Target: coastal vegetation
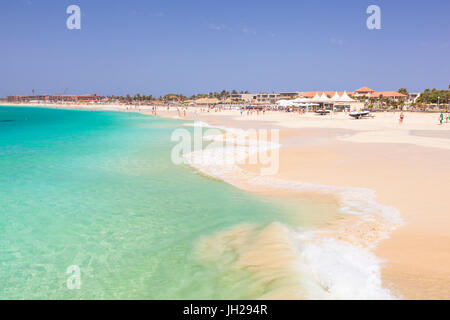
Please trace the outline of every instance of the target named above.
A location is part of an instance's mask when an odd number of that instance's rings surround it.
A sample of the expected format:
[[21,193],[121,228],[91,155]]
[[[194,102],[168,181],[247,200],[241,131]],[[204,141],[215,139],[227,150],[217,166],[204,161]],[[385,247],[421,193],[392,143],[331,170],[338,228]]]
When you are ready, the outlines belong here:
[[242,91],[232,90],[231,92],[226,90],[222,90],[221,92],[197,93],[190,96],[186,96],[182,94],[176,93],[169,93],[158,97],[151,94],[147,95],[141,95],[139,92],[134,95],[127,94],[124,96],[116,95],[112,95],[104,97],[108,100],[113,101],[127,102],[134,103],[145,103],[155,101],[164,101],[168,102],[170,101],[183,102],[189,100],[194,100],[204,98],[216,98],[220,100],[224,100],[230,98],[234,94],[247,94],[250,92],[246,90]]
[[438,90],[434,88],[432,89],[426,89],[420,96],[417,100],[417,102],[425,104],[436,104],[447,103],[450,99],[450,90]]

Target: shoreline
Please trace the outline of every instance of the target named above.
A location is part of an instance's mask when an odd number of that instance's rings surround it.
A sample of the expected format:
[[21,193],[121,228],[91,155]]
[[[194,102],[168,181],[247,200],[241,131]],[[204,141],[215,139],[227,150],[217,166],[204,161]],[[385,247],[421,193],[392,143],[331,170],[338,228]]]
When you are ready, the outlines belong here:
[[[270,225],[260,233],[265,234],[267,230],[271,230],[268,236],[257,235],[255,238],[264,237],[263,243],[275,243],[275,248],[280,248],[281,252],[273,252],[273,248],[263,245],[251,253],[255,263],[261,269],[276,270],[281,274],[289,274],[294,284],[306,277],[308,283],[287,286],[274,292],[267,294],[262,298],[275,299],[396,299],[402,296],[399,293],[383,286],[381,279],[381,268],[384,262],[373,254],[373,250],[380,241],[388,237],[389,233],[402,223],[401,219],[396,209],[381,205],[374,200],[375,194],[372,190],[356,187],[342,187],[325,184],[309,183],[301,180],[283,179],[262,175],[245,165],[239,165],[231,161],[221,162],[222,151],[218,153],[216,160],[214,149],[192,152],[197,153],[190,165],[205,175],[221,180],[243,190],[265,196],[286,196],[291,195],[302,196],[312,194],[322,199],[337,198],[339,210],[335,211],[337,215],[333,220],[328,220],[326,228],[294,228],[277,224]],[[214,236],[218,239],[213,246],[223,247],[222,237],[231,238],[238,237],[243,231],[238,228],[246,226],[238,226]],[[218,137],[225,140],[234,139],[235,130],[221,126],[226,133]],[[278,281],[278,276],[271,274],[271,279],[266,279],[267,275],[259,276],[265,281]],[[251,158],[252,151],[246,153],[238,159]],[[246,252],[241,252],[239,260],[246,256]],[[227,147],[222,147],[223,153],[228,154]],[[277,236],[272,235],[273,230],[277,230]],[[274,261],[284,261],[285,265],[276,262]],[[210,128],[207,123],[200,124]],[[256,169],[262,168],[258,163]],[[235,152],[232,146],[231,155]],[[203,160],[197,161],[203,156]],[[348,257],[343,258],[341,254]]]
[[[304,117],[294,114],[269,113],[265,115],[253,116],[240,116],[238,111],[225,111],[216,113],[195,113],[189,112],[187,117],[178,118],[175,112],[158,112],[157,116],[192,121],[199,120],[219,126],[234,128],[278,128],[281,132],[280,171],[275,177],[284,181],[304,181],[316,185],[338,186],[343,188],[359,186],[376,191],[376,202],[399,209],[405,224],[390,233],[390,237],[378,243],[374,253],[386,261],[381,272],[384,287],[391,288],[405,299],[450,299],[450,273],[445,267],[450,261],[450,218],[445,213],[445,181],[450,181],[450,174],[438,168],[447,169],[445,159],[450,159],[450,125],[439,126],[423,122],[434,118],[427,114],[421,114],[417,117],[407,116],[404,126],[400,128],[391,114],[377,114],[377,119],[367,119],[356,122],[338,117],[333,119],[310,116]],[[127,111],[119,106],[81,106],[64,105],[58,106],[30,105],[30,107],[43,107],[84,110]],[[240,168],[254,175],[259,171],[259,166],[244,165]],[[264,190],[251,188],[248,184],[239,186],[245,190],[262,194]],[[298,142],[310,138],[314,139],[314,143]],[[424,190],[415,190],[419,180]],[[416,136],[410,133],[421,130],[423,135]],[[439,177],[441,185],[434,180],[429,177]],[[432,132],[441,132],[437,135],[425,136]],[[338,130],[346,130],[345,133],[337,134]],[[370,233],[362,228],[362,233]],[[391,186],[386,188],[387,180]],[[444,204],[438,202],[441,197]],[[280,192],[288,194],[289,190]],[[105,108],[118,108],[111,110]]]
[[[386,114],[391,117],[389,124],[381,113],[382,123],[369,124],[368,128],[361,128],[360,124],[366,125],[365,120],[357,122],[345,138],[335,138],[333,131],[328,126],[332,120],[324,119],[323,124],[315,128],[310,123],[305,125],[305,121],[315,121],[315,119],[302,119],[295,115],[283,114],[252,116],[241,117],[236,111],[231,117],[225,112],[192,116],[184,119],[205,121],[214,125],[238,128],[252,127],[257,128],[262,126],[282,128],[286,134],[281,140],[280,158],[285,160],[278,177],[292,181],[306,181],[311,183],[338,186],[362,186],[376,191],[376,202],[396,208],[400,211],[404,224],[392,232],[388,239],[379,242],[374,251],[376,255],[384,260],[384,267],[381,271],[384,286],[390,288],[406,299],[450,299],[450,271],[445,267],[450,261],[450,219],[447,213],[446,181],[450,181],[448,166],[450,138],[450,123],[439,127],[431,114],[415,114],[411,124],[399,126],[392,114]],[[307,130],[316,130],[309,135],[315,137],[322,129],[325,139],[316,146],[292,143],[292,137],[308,136]],[[376,139],[364,134],[368,130],[381,133]],[[244,169],[254,173],[259,171],[259,166],[244,166]],[[342,122],[329,126],[335,129],[343,129]],[[422,136],[417,137],[409,133],[421,130]],[[246,187],[247,191],[261,193],[261,190]],[[330,162],[336,164],[327,170]],[[337,119],[348,124],[348,120]],[[359,135],[357,140],[351,138]],[[164,115],[173,118],[171,114]]]

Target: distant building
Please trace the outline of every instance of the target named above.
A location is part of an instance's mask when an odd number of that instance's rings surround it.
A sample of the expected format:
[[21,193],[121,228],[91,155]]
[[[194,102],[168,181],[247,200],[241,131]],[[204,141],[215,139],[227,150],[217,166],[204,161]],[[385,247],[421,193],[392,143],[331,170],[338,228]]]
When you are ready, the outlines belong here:
[[271,104],[276,103],[276,101],[280,100],[280,94],[276,93],[260,93],[253,96],[252,102],[264,103],[268,103]]
[[367,87],[362,87],[358,89],[354,92],[355,97],[362,96],[369,96],[376,92],[374,90]]
[[407,101],[410,103],[416,103],[418,98],[420,97],[421,93],[408,93]]
[[399,101],[397,100],[402,100],[406,101],[408,98],[408,96],[395,91],[390,91],[378,92],[370,88],[366,87],[364,87],[357,89],[354,93],[354,97],[364,97],[364,96],[368,98],[381,98],[379,97],[387,98],[389,99]]
[[279,94],[279,98],[282,99],[294,99],[300,96],[301,92],[280,92]]
[[100,100],[100,97],[95,94],[88,95],[44,95],[22,96],[8,96],[7,99],[8,102],[16,103],[39,102],[96,102]]
[[247,103],[251,102],[253,99],[255,95],[256,94],[246,93],[238,93],[234,94],[231,94],[230,96],[231,100],[236,101],[234,102],[239,102],[243,101]]
[[397,100],[395,101],[402,100],[406,101],[406,100],[408,96],[404,94],[399,93],[394,91],[386,91],[384,92],[374,92],[369,96],[367,97],[372,98],[381,98],[379,97],[387,98],[391,100]]

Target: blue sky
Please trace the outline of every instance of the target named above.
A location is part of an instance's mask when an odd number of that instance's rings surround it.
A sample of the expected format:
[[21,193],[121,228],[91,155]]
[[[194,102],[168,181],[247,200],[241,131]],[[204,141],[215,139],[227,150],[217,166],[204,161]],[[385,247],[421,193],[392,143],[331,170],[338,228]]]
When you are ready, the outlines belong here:
[[[405,87],[412,91],[421,91],[427,87],[446,89],[450,83],[450,1],[362,0],[257,1],[213,0],[158,1],[146,0],[2,0],[0,4],[0,64],[2,75],[0,82],[0,96],[19,94],[30,94],[33,87],[37,93],[98,94],[146,94],[182,93],[189,96],[194,93],[237,89],[255,92],[269,91],[354,90],[364,85],[380,91]],[[66,8],[72,4],[80,5],[82,30],[67,30],[66,25]],[[382,30],[368,30],[366,8],[372,4],[380,6]]]

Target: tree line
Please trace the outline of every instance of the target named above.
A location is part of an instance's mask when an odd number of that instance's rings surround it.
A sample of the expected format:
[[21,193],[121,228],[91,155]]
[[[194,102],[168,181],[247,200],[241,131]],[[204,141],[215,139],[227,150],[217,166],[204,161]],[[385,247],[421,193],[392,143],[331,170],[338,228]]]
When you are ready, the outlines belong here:
[[[124,96],[114,95],[103,97],[100,97],[109,100],[114,100],[122,102],[138,102],[143,103],[155,101],[175,101],[182,102],[188,100],[194,100],[202,98],[216,98],[222,100],[229,98],[234,94],[248,94],[250,91],[241,91],[233,90],[231,91],[223,90],[219,92],[199,93],[188,96],[177,93],[169,93],[162,96],[144,95],[137,93],[133,95],[127,94]],[[450,84],[448,90],[439,90],[435,88],[431,89],[425,89],[424,91],[415,102],[416,105],[431,104],[448,104],[450,97]],[[358,100],[366,102],[370,105],[375,106],[389,106],[394,108],[398,108],[405,104],[405,99],[394,100],[386,97],[380,96],[376,98],[372,98],[363,96],[361,97],[357,97]],[[400,88],[398,92],[406,95],[410,94],[406,88]]]
[[113,95],[102,97],[108,100],[117,100],[121,102],[149,102],[158,100],[161,101],[179,101],[194,100],[202,98],[215,98],[223,100],[229,98],[234,94],[248,94],[250,91],[241,91],[233,90],[230,92],[226,90],[223,90],[220,92],[199,93],[190,96],[186,96],[182,94],[174,93],[169,93],[162,96],[144,95],[137,93],[134,95],[127,94],[124,96],[117,95]]

